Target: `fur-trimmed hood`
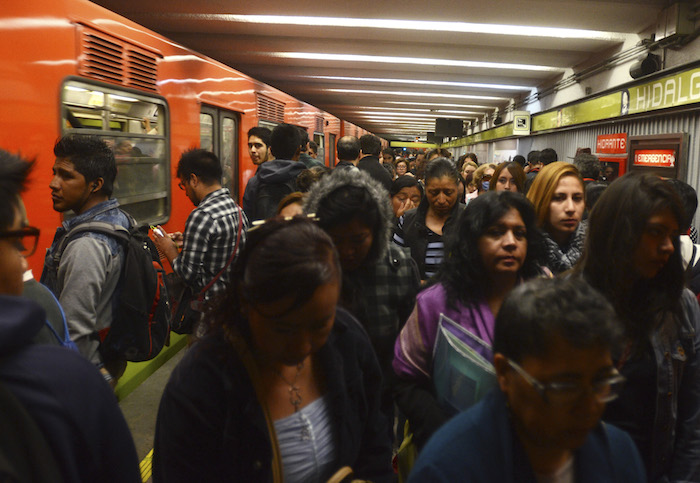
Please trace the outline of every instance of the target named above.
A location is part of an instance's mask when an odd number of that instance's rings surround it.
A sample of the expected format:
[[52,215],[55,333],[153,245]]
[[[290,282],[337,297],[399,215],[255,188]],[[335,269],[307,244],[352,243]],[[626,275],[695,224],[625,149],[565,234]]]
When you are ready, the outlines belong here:
[[304,213],[317,213],[322,200],[339,188],[346,186],[360,187],[366,189],[372,199],[377,204],[383,225],[382,233],[374,233],[373,246],[369,253],[375,255],[364,263],[377,261],[386,255],[393,231],[393,225],[395,221],[394,215],[390,200],[390,196],[386,189],[381,184],[366,173],[357,169],[334,169],[330,175],[325,176],[311,188],[306,197],[304,208]]

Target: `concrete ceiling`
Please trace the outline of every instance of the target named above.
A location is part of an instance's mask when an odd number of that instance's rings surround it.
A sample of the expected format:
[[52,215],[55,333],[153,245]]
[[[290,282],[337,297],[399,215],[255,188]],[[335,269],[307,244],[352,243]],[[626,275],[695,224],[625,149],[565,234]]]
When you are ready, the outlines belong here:
[[[504,109],[511,100],[526,97],[536,88],[551,85],[576,66],[609,56],[624,45],[635,45],[641,32],[653,25],[669,0],[629,0],[607,1],[580,0],[388,1],[298,1],[267,0],[263,2],[212,0],[94,0],[98,4],[324,110],[389,139],[409,139],[433,130],[435,117],[456,117],[471,121],[493,113],[496,108]],[[553,29],[578,29],[572,39]]]

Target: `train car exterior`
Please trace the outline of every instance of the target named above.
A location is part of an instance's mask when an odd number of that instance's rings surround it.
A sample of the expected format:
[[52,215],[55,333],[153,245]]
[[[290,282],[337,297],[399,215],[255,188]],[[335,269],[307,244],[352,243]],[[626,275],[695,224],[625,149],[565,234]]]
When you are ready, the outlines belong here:
[[0,94],[2,109],[0,147],[37,161],[28,191],[24,196],[30,222],[42,230],[37,251],[28,261],[36,276],[41,272],[45,249],[51,244],[53,231],[62,221],[61,215],[53,211],[48,187],[54,160],[52,149],[57,138],[66,133],[75,132],[98,135],[113,147],[118,165],[114,196],[141,223],[160,223],[169,231],[181,231],[192,206],[189,200],[178,192],[175,174],[179,156],[188,148],[199,146],[215,151],[223,162],[225,183],[237,200],[241,199],[246,184],[256,170],[247,153],[247,130],[258,125],[271,127],[282,122],[302,126],[319,146],[319,156],[329,167],[335,164],[335,141],[346,134],[361,136],[366,131],[207,57],[200,55],[101,7],[83,0],[33,0],[28,2],[6,2],[0,15]]

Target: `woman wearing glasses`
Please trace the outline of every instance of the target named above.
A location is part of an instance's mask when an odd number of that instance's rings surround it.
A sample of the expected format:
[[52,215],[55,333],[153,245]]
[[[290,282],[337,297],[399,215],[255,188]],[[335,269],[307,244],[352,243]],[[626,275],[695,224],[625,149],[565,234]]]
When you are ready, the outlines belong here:
[[615,309],[626,340],[621,350],[614,355],[616,366],[628,381],[619,399],[608,406],[603,419],[627,431],[634,440],[646,465],[649,481],[700,481],[700,370],[698,358],[700,349],[700,312],[697,301],[684,286],[684,276],[679,248],[679,221],[683,218],[680,201],[670,185],[655,175],[629,174],[615,181],[604,191],[590,215],[584,255],[576,269],[592,285],[605,295]]

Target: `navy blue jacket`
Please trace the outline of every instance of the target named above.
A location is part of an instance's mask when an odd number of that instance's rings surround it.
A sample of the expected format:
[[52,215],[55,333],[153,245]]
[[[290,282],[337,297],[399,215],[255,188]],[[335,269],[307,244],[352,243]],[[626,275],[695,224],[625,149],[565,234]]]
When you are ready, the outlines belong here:
[[[429,441],[421,452],[409,478],[409,482],[454,482],[463,481],[473,483],[536,483],[535,476],[524,450],[514,433],[503,393],[497,387],[477,404],[446,423]],[[589,435],[582,447],[574,452],[574,470],[576,483],[638,483],[646,481],[641,459],[629,435],[612,426],[600,423]]]
[[[240,359],[219,330],[206,337],[191,348],[173,372],[161,399],[156,428],[153,467],[153,482],[272,482],[272,450],[265,418],[249,376]],[[392,481],[391,450],[386,420],[379,410],[381,372],[368,338],[359,323],[347,312],[338,308],[333,329],[326,343],[318,352],[319,366],[325,368],[325,381],[335,434],[336,453],[338,457],[337,468],[351,466],[356,478],[371,480],[376,483]]]
[[54,454],[65,481],[76,482],[141,482],[138,459],[131,434],[112,391],[97,369],[78,353],[55,345],[32,344],[32,340],[45,323],[45,312],[39,305],[25,298],[0,295],[0,380],[24,406],[41,430]]

